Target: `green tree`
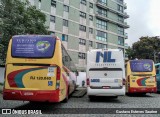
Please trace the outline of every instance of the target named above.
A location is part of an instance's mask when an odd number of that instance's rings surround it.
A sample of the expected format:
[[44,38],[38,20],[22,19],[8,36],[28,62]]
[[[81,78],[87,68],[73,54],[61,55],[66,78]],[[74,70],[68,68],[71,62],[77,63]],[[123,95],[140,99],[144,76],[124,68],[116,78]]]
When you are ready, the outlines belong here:
[[158,54],[160,51],[160,38],[156,36],[157,37],[141,37],[139,41],[135,42],[132,46],[133,52],[134,52],[134,56],[139,59],[144,59],[148,58],[146,59],[151,59],[155,61],[155,62],[159,61]]
[[44,26],[46,19],[45,14],[36,9],[36,7],[35,6],[31,6],[28,0],[23,0],[23,2],[20,1],[22,0],[0,0],[0,33],[2,36],[1,44],[4,46],[3,58],[5,58],[7,49],[8,47],[8,43],[10,39],[13,35],[30,34],[47,34],[47,27]]
[[128,49],[127,48],[125,53],[128,57],[128,59],[134,59],[135,58],[135,54],[132,48],[130,46]]

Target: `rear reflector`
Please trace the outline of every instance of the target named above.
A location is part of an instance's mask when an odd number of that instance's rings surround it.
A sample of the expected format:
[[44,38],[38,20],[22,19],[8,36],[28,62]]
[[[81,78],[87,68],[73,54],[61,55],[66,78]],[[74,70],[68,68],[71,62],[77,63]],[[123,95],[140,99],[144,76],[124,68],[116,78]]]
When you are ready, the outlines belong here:
[[57,80],[60,80],[60,69],[61,68],[57,67]]

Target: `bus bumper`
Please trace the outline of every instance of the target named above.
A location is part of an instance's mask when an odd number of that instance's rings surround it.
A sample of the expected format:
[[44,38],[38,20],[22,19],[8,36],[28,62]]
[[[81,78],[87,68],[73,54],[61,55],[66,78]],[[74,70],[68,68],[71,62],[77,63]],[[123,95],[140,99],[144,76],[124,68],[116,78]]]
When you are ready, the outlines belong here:
[[89,87],[87,87],[87,95],[90,96],[124,96],[125,94],[125,87],[124,87],[121,89],[92,89]]
[[129,93],[152,93],[157,92],[157,87],[152,87],[154,88],[129,88]]
[[45,101],[52,102],[59,102],[59,90],[50,91],[46,90],[43,91],[39,90],[41,91],[26,90],[28,91],[22,90],[16,90],[4,89],[3,92],[3,99],[6,100],[17,100],[28,101],[32,101],[47,102]]

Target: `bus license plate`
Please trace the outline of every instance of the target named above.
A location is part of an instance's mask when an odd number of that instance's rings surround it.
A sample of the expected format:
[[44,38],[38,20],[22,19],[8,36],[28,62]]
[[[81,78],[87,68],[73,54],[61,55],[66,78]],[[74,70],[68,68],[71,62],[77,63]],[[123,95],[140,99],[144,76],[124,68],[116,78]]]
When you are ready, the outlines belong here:
[[98,79],[91,79],[91,82],[100,82],[100,80]]
[[33,93],[31,92],[25,92],[24,95],[29,96],[29,95],[33,95]]

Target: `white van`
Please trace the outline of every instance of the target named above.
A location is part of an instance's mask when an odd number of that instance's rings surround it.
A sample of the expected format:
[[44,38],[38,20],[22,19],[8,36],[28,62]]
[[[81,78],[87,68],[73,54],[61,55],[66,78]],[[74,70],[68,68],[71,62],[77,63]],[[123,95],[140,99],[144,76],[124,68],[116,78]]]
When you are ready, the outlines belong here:
[[123,51],[118,49],[94,49],[87,52],[87,71],[86,69],[87,75],[87,94],[90,99],[95,96],[111,96],[116,97],[125,95],[125,71],[124,58]]

